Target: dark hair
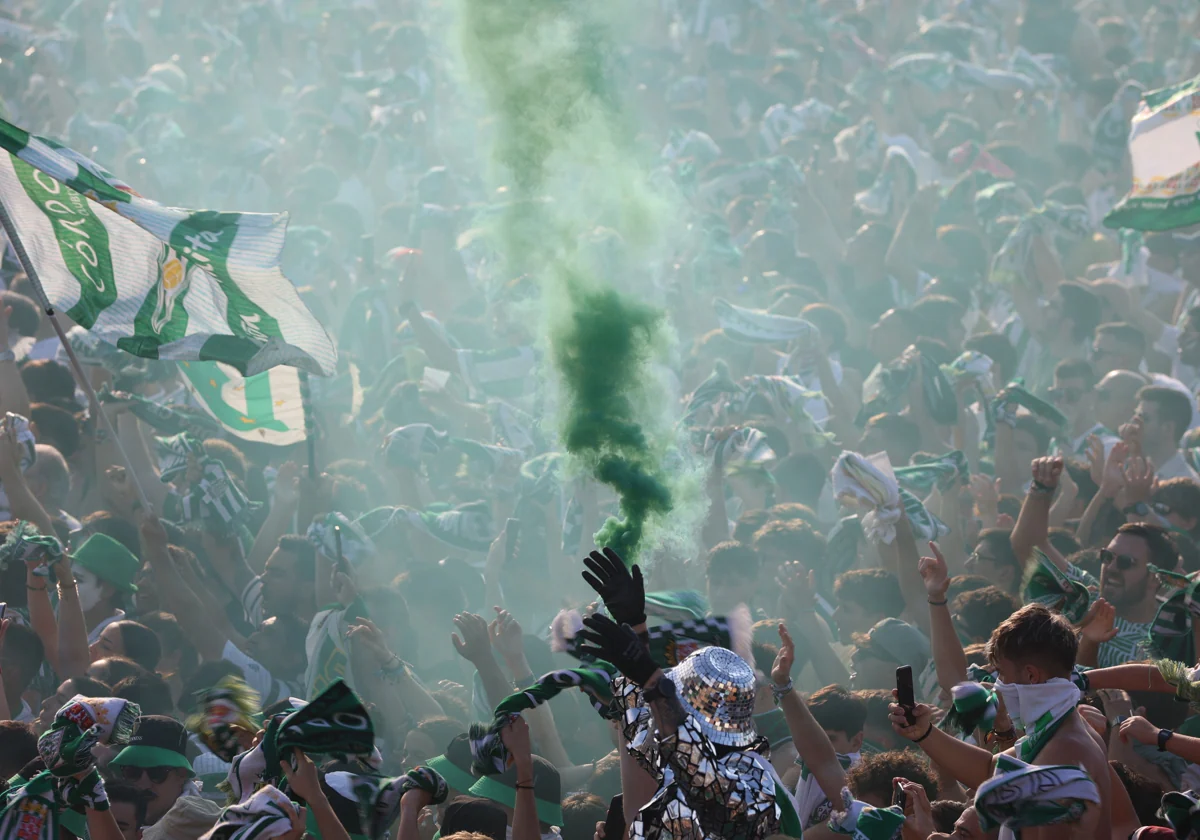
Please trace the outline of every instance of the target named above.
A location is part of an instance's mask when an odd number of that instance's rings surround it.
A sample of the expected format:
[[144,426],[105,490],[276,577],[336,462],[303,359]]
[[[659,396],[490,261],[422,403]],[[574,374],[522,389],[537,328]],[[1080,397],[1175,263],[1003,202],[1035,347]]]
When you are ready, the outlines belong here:
[[984,588],[962,593],[953,600],[951,607],[956,626],[973,642],[987,641],[995,629],[1021,606],[1020,600],[1013,595],[1005,592],[994,586],[988,586]]
[[1057,364],[1054,369],[1054,377],[1061,380],[1066,379],[1084,379],[1086,389],[1092,388],[1095,384],[1095,378],[1091,364],[1087,361],[1082,359],[1067,359]]
[[752,543],[754,535],[771,517],[765,509],[760,508],[742,512],[735,522],[732,537],[733,541],[745,544]]
[[[1016,351],[1011,342],[1005,335],[998,333],[982,333],[969,337],[964,344],[964,349],[979,352],[993,361],[994,365],[1000,368],[1010,376],[1015,373],[1019,361]],[[1006,383],[997,382],[997,388]]]
[[1136,327],[1126,322],[1112,322],[1099,325],[1095,329],[1095,337],[1106,335],[1136,350],[1140,356],[1145,352],[1147,343],[1144,333]]
[[872,754],[864,754],[859,762],[846,772],[846,783],[855,799],[863,800],[869,798],[885,802],[891,802],[894,778],[903,778],[921,785],[930,801],[936,799],[938,787],[927,760],[914,752],[896,750]]
[[70,369],[52,360],[47,359],[27,362],[21,369],[21,377],[31,401],[60,405],[69,405],[74,402],[76,383]]
[[1157,408],[1161,419],[1173,424],[1175,433],[1175,444],[1182,436],[1190,427],[1193,419],[1193,409],[1191,400],[1184,394],[1172,388],[1164,386],[1148,386],[1141,389],[1136,396],[1137,400],[1154,404]]
[[76,676],[69,679],[76,694],[81,694],[92,697],[100,697],[111,696],[112,688],[109,684],[99,680],[85,676]]
[[1178,550],[1170,538],[1170,532],[1165,528],[1152,523],[1125,523],[1117,529],[1117,535],[1126,535],[1141,538],[1146,544],[1150,555],[1149,562],[1162,569],[1174,570],[1179,558]]
[[136,557],[141,557],[141,544],[137,526],[128,520],[111,512],[102,510],[94,512],[82,518],[81,522],[86,532],[104,534],[120,543]]
[[161,657],[161,644],[156,634],[149,627],[132,620],[122,620],[114,623],[120,634],[122,646],[125,657],[131,660],[146,670],[152,672],[156,668]]
[[767,509],[769,520],[788,521],[802,521],[814,529],[818,529],[820,522],[819,516],[810,506],[796,502],[783,502],[774,505]]
[[234,445],[228,441],[218,438],[211,438],[203,441],[202,446],[206,456],[218,461],[225,467],[228,474],[240,483],[245,484],[248,468],[246,456]]
[[1079,551],[1082,547],[1075,537],[1072,531],[1061,527],[1049,528],[1048,539],[1052,547],[1064,557],[1069,556]]
[[967,807],[967,803],[951,800],[937,800],[930,804],[935,831],[944,834],[952,834],[956,823]]
[[294,566],[296,576],[303,582],[307,583],[311,582],[315,583],[316,575],[316,550],[313,544],[305,537],[294,534],[287,534],[280,537],[277,548],[292,555],[297,559]]
[[39,442],[52,445],[66,458],[70,458],[79,450],[81,436],[78,419],[74,413],[55,405],[44,403],[35,403],[31,405],[29,420],[37,425]]
[[91,667],[97,667],[102,661],[104,665],[96,671],[98,679],[111,685],[115,685],[123,679],[128,677],[141,675],[147,673],[145,669],[129,658],[118,656],[109,656],[93,662]]
[[573,793],[564,798],[561,803],[563,818],[561,833],[563,840],[590,840],[594,836],[596,823],[604,821],[607,813],[607,802],[596,795],[583,791]]
[[1078,640],[1070,623],[1061,614],[1053,612],[1041,604],[1033,603],[1023,607],[999,625],[993,632],[987,647],[989,661],[996,666],[1003,659],[1019,664],[1029,663],[1045,668],[1055,677],[1068,677],[1075,666],[1078,649]]
[[199,662],[198,654],[191,640],[187,638],[174,615],[164,612],[154,612],[139,615],[137,621],[150,629],[157,635],[163,653],[168,654],[176,650],[180,650],[179,667],[179,676],[184,679],[193,673]]
[[966,574],[961,574],[950,577],[948,588],[944,597],[952,602],[961,594],[985,588],[993,585],[991,581],[982,575]]
[[1155,485],[1152,497],[1153,502],[1166,504],[1173,512],[1185,517],[1196,518],[1200,525],[1200,484],[1186,477],[1180,477],[1161,480]]
[[829,474],[828,468],[814,452],[793,453],[778,461],[772,473],[777,485],[777,498],[782,498],[812,507],[817,505]]
[[124,678],[112,687],[113,696],[119,697],[137,703],[143,715],[157,715],[172,716],[175,705],[170,686],[162,676],[153,672]]
[[832,349],[836,351],[844,347],[848,331],[847,321],[843,313],[834,307],[824,303],[813,303],[805,306],[801,311],[800,316],[817,327],[822,337],[830,339]]
[[610,799],[622,791],[620,775],[620,756],[615,752],[611,752],[596,762],[594,772],[587,784],[588,791],[606,799]]
[[37,745],[38,739],[31,724],[10,720],[0,721],[0,781],[6,780],[17,773],[21,768],[39,756]]
[[821,568],[824,563],[826,544],[825,538],[803,519],[779,519],[765,523],[754,535],[753,544],[755,551],[761,555],[769,551],[785,553],[790,559],[802,562],[807,568],[814,569]]
[[889,705],[894,702],[892,691],[888,689],[867,689],[865,690],[856,690],[852,692],[854,696],[861,699],[866,705],[866,715],[864,727],[868,721],[880,727],[889,725]]
[[11,623],[6,632],[0,651],[5,662],[15,664],[21,680],[20,693],[24,692],[40,670],[45,654],[42,641],[35,631],[26,625]]
[[843,573],[835,580],[834,593],[839,601],[850,601],[860,605],[872,612],[880,612],[887,617],[899,618],[905,608],[905,601],[897,577],[890,571],[879,568],[853,570]]
[[706,561],[706,572],[709,583],[726,584],[745,578],[751,574],[757,576],[760,564],[759,557],[755,550],[743,544],[731,541],[717,543],[709,552]]
[[912,307],[913,312],[921,319],[925,334],[944,341],[948,333],[946,325],[952,323],[961,323],[966,311],[965,307],[958,301],[945,295],[931,294],[916,301]]
[[825,730],[839,732],[851,737],[863,731],[868,709],[866,701],[839,685],[829,685],[812,694],[808,699],[807,705],[817,723]]
[[1059,284],[1058,291],[1064,302],[1063,316],[1072,322],[1072,336],[1075,341],[1081,342],[1091,338],[1100,321],[1101,313],[1101,299],[1083,284],[1072,281],[1066,281]]
[[1164,790],[1158,783],[1138,772],[1124,763],[1116,760],[1110,760],[1109,764],[1120,780],[1129,797],[1140,824],[1146,826],[1161,826],[1165,823],[1158,814]]

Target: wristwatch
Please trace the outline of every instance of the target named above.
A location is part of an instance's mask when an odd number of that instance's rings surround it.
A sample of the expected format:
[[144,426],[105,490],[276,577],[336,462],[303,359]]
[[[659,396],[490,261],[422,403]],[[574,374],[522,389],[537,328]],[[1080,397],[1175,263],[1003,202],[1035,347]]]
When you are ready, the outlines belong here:
[[1174,733],[1172,729],[1160,729],[1157,740],[1158,750],[1160,752],[1165,752],[1168,741],[1173,737]]
[[1122,512],[1125,516],[1131,515],[1144,516],[1149,514],[1151,510],[1150,506],[1146,502],[1142,501],[1126,507]]
[[652,686],[643,690],[643,699],[648,703],[660,700],[673,700],[677,698],[677,687],[673,681],[668,677],[664,675]]

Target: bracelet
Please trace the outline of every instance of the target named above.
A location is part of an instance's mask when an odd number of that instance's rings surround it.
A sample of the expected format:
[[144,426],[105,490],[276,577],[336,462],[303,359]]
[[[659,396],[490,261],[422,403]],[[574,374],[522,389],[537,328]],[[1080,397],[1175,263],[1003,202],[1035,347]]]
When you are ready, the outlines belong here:
[[1015,726],[1010,726],[1010,728],[1002,731],[993,729],[991,734],[999,741],[1003,741],[1014,740],[1016,735]]
[[773,683],[771,685],[771,689],[775,704],[778,706],[783,698],[794,690],[794,681],[790,677],[786,684],[780,685]]
[[534,790],[535,788],[534,784],[532,783],[523,784],[518,781],[515,785],[515,789],[521,789]]
[[932,722],[928,729],[923,735],[916,739],[912,739],[911,743],[919,743],[923,741],[929,737],[934,729]]
[[947,599],[943,599],[939,601],[927,600],[927,604],[934,606],[945,606],[949,603]]
[[32,591],[39,592],[46,591],[47,587],[44,585],[40,587],[31,586],[27,584],[26,585],[27,590]]
[[1032,494],[1052,494],[1056,488],[1042,483],[1040,481],[1034,480],[1031,484],[1029,492]]

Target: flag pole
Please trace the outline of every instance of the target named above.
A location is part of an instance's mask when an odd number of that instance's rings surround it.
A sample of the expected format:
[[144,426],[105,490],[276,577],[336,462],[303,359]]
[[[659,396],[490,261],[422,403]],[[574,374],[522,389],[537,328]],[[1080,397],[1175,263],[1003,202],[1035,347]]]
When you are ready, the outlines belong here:
[[312,408],[309,375],[307,371],[301,370],[298,372],[306,440],[308,463],[308,473],[310,480],[315,480],[318,476],[319,471],[317,466],[316,453],[316,433],[315,420]]
[[19,262],[30,281],[51,324],[65,351],[76,378],[88,399],[92,415],[98,415],[106,431],[115,444],[126,467],[126,471],[135,489],[143,510],[148,513],[152,512],[151,506],[130,459],[110,419],[101,406],[96,393],[57,319],[53,306],[49,303],[35,269],[19,237],[4,202],[0,200],[0,226],[4,231],[13,247]]

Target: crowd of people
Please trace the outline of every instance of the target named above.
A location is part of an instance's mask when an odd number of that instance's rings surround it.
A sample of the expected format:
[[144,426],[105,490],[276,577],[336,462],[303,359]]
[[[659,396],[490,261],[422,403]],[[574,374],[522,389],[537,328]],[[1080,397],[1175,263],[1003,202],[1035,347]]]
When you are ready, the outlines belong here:
[[1200,6],[1175,0],[679,0],[638,7],[613,67],[648,180],[678,204],[668,254],[646,271],[645,296],[665,309],[675,345],[658,361],[677,438],[667,464],[702,464],[704,518],[685,540],[659,541],[654,520],[635,558],[591,544],[621,500],[572,460],[558,431],[546,337],[538,333],[539,277],[507,273],[488,226],[505,205],[489,150],[495,128],[462,70],[453,2],[397,0],[0,0],[0,100],[6,120],[93,158],[146,196],[180,207],[291,213],[283,269],[339,346],[338,376],[309,379],[310,440],[283,447],[247,439],[193,399],[176,363],[85,352],[74,370],[11,243],[0,268],[0,840],[262,838],[503,840],[821,837],[926,838],[1200,836],[1200,229],[1108,230],[1103,221],[1132,185],[1128,135],[1144,94],[1200,75]]

